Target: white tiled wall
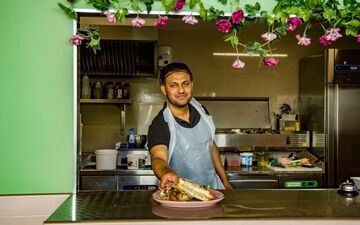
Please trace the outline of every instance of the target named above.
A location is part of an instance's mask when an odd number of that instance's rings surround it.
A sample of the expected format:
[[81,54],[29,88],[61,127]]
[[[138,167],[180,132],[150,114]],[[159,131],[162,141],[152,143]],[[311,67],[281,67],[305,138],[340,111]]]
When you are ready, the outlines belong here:
[[42,225],[45,220],[54,212],[69,195],[65,194],[61,194],[57,195],[24,195],[4,196],[0,196],[0,225]]

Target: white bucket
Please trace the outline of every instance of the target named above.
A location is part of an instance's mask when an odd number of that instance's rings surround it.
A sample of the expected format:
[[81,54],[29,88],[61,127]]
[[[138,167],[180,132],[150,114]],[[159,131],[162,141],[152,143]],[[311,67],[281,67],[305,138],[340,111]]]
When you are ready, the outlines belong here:
[[117,150],[111,149],[100,149],[95,151],[96,157],[96,169],[99,170],[111,170],[116,169],[117,156],[118,152]]
[[145,167],[145,163],[146,155],[144,154],[137,154],[131,153],[126,155],[127,159],[127,168],[130,169],[144,169]]

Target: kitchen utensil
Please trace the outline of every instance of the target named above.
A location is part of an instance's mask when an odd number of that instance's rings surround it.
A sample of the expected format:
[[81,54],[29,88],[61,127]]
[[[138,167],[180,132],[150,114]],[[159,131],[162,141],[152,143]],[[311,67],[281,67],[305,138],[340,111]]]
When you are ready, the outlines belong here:
[[136,148],[144,148],[147,140],[147,135],[135,135],[135,140]]
[[357,188],[355,184],[350,182],[347,180],[348,181],[341,183],[343,184],[340,184],[339,188],[338,193],[347,197],[353,197],[358,195],[358,193]]

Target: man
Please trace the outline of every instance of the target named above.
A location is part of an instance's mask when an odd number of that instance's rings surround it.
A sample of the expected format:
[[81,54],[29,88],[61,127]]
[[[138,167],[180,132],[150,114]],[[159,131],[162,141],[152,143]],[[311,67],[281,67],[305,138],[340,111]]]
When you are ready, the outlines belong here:
[[184,63],[171,63],[163,68],[160,73],[160,79],[161,90],[167,99],[163,108],[153,120],[149,128],[148,137],[148,146],[150,150],[152,162],[152,167],[156,176],[160,179],[160,187],[164,188],[173,183],[178,183],[178,178],[186,178],[194,182],[204,185],[210,185],[211,188],[218,189],[232,189],[221,161],[217,147],[213,140],[215,132],[215,127],[212,118],[202,106],[192,97],[193,87],[193,77],[189,68]]

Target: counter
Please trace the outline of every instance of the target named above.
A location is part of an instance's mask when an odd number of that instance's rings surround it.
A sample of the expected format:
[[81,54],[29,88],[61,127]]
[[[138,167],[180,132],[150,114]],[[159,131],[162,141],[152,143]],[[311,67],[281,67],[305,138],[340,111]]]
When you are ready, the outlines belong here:
[[167,208],[152,200],[152,191],[117,191],[83,192],[71,195],[43,224],[88,224],[158,224],[243,224],[276,224],[324,224],[328,225],[335,224],[360,224],[360,197],[346,198],[338,194],[336,190],[332,189],[300,190],[279,190],[268,189],[264,190],[222,190],[225,198],[214,206],[206,208],[186,209]]

